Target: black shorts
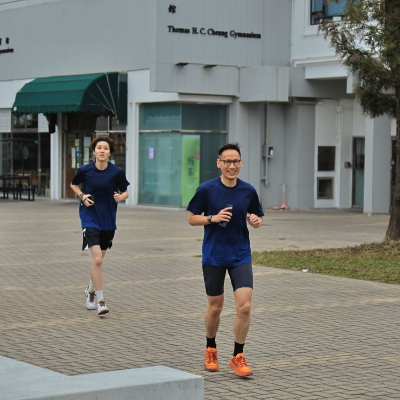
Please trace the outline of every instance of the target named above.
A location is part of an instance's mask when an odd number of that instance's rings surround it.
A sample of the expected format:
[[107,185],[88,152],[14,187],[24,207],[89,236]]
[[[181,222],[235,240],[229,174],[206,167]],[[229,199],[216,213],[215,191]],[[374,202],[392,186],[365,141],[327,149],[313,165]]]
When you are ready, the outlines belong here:
[[203,273],[206,292],[208,296],[218,296],[224,294],[224,284],[226,271],[228,271],[233,289],[235,291],[240,288],[246,287],[249,288],[253,288],[253,282],[252,263],[248,262],[235,267],[230,267],[212,266],[203,264]]
[[95,228],[88,227],[90,228],[83,228],[82,233],[83,231],[83,241],[82,250],[86,250],[91,247],[96,245],[100,246],[101,250],[106,250],[112,248],[112,241],[114,237],[115,231],[116,230],[101,231]]

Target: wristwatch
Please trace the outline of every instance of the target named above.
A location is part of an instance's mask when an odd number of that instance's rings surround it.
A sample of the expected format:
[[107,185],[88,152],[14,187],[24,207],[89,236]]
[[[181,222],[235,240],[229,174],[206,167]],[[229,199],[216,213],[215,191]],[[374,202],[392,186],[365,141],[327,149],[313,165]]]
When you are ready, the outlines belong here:
[[207,215],[207,220],[210,224],[213,223],[212,220],[213,215],[209,215],[208,217]]

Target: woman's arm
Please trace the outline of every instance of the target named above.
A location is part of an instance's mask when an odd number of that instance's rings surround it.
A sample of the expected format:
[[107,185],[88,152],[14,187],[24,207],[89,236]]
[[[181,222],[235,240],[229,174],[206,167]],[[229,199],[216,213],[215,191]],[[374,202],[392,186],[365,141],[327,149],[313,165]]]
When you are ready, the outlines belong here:
[[81,199],[83,204],[84,204],[88,207],[93,205],[95,203],[91,200],[87,198],[90,197],[90,194],[86,194],[82,192],[79,185],[73,185],[71,182],[70,186],[71,188],[77,196]]

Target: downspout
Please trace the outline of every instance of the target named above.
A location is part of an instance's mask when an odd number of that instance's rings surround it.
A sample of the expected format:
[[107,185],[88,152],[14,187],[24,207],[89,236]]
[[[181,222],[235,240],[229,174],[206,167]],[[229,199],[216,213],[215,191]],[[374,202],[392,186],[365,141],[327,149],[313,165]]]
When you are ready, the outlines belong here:
[[265,132],[264,142],[262,146],[262,156],[264,159],[264,176],[260,178],[262,179],[260,180],[264,181],[264,186],[268,186],[269,185],[268,176],[268,142],[269,138],[268,131],[268,115],[267,115],[269,111],[269,105],[268,101],[265,105],[264,116],[264,134]]

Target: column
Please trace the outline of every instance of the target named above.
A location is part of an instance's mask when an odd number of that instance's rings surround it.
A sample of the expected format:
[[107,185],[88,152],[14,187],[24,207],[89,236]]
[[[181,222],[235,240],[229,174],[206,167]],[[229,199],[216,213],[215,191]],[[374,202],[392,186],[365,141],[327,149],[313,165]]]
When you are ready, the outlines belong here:
[[364,192],[364,213],[389,213],[390,201],[390,171],[391,149],[391,122],[389,118],[386,116],[374,119],[366,118],[365,129],[365,147]]
[[62,164],[63,157],[62,156],[62,113],[58,113],[57,118],[57,123],[55,132],[51,134],[50,147],[50,198],[56,200],[61,199],[62,195],[62,185],[63,183],[61,178]]

